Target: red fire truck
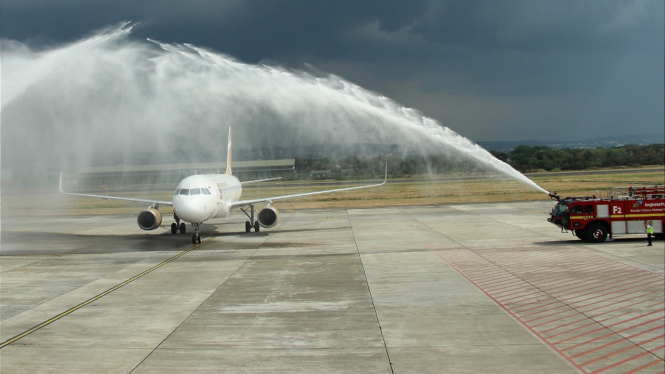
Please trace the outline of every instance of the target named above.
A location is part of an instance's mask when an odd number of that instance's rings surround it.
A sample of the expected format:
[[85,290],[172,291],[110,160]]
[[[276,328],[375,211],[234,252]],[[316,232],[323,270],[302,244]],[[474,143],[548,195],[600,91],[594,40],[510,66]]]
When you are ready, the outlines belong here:
[[620,234],[646,234],[646,222],[652,221],[654,235],[662,237],[665,224],[665,186],[655,186],[653,187],[631,187],[617,188],[607,193],[607,198],[593,197],[568,197],[561,199],[555,192],[550,194],[551,198],[558,201],[547,220],[561,228],[562,232],[570,231],[580,239],[592,242],[600,242],[605,241],[607,237]]

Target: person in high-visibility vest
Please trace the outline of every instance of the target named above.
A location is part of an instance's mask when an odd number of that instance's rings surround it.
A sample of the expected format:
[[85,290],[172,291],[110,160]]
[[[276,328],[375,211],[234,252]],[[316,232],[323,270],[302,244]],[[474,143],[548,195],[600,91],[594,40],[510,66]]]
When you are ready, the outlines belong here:
[[652,222],[653,221],[645,221],[646,232],[647,234],[648,246],[652,246],[653,225]]

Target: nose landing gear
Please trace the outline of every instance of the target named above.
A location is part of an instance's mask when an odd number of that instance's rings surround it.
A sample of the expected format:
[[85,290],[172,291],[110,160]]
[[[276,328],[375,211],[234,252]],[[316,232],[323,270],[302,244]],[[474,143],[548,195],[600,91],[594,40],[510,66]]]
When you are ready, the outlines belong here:
[[200,229],[200,223],[192,223],[193,228],[194,226],[195,231],[194,235],[192,237],[192,244],[201,244]]

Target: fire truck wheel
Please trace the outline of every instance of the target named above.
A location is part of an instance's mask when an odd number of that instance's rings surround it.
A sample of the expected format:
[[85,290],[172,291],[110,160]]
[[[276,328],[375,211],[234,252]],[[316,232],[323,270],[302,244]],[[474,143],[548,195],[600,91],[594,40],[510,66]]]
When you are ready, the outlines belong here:
[[599,223],[595,223],[586,228],[586,237],[588,241],[593,242],[602,242],[606,240],[608,233],[607,228],[603,225]]

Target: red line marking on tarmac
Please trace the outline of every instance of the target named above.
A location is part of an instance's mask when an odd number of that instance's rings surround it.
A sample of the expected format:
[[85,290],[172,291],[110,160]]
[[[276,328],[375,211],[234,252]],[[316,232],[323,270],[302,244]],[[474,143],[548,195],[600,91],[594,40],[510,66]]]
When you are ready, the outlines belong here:
[[[556,336],[562,335],[573,331],[581,329],[594,324],[599,324],[615,318],[618,318],[627,314],[631,314],[628,312],[617,316],[613,316],[605,319],[596,321],[597,320],[587,319],[593,322],[586,324],[582,326],[571,329],[555,334],[556,335],[547,336],[547,339],[550,339]],[[621,322],[622,323],[627,322],[631,320],[642,318],[648,315],[663,311],[664,309],[659,310],[655,311],[632,318]],[[613,324],[609,326],[614,326]]]
[[640,354],[634,356],[615,363],[606,367],[600,369],[592,372],[591,374],[594,374],[602,372],[610,369],[628,362],[643,356],[644,356],[651,353],[647,351]]
[[[572,322],[567,323],[563,325],[558,326],[545,330],[539,332],[542,334],[551,331],[573,324],[587,320],[595,320],[595,318],[603,315],[604,314],[610,313],[629,307],[640,304],[650,300],[644,300],[637,303],[631,304],[605,312],[595,316],[586,316],[582,318]],[[598,322],[604,322],[610,319],[619,317],[631,313],[629,312],[617,316],[613,316],[602,320],[598,320]],[[661,304],[665,303],[665,301],[661,301],[661,302],[649,305],[643,308],[649,308]]]
[[[607,311],[594,316],[590,316],[589,318],[594,318],[602,316],[604,314],[610,313],[633,306],[646,302],[650,301],[653,299],[649,299],[647,300],[643,300],[639,302],[622,306],[622,307]],[[665,303],[665,301],[661,301],[644,307],[645,308],[649,308]],[[602,322],[616,317],[611,317],[604,320],[599,320]]]
[[[610,328],[608,327],[613,327],[623,323],[623,322],[616,323],[606,326],[601,325],[601,328],[596,329],[585,333],[574,336],[552,344],[557,344],[557,345],[562,343],[573,339],[591,334],[595,332],[601,331]],[[612,331],[613,335],[614,333],[623,332],[629,330],[660,320],[665,317],[660,317],[655,319],[651,320],[635,325],[616,331],[617,332]]]
[[[598,255],[597,254],[583,253],[579,251],[569,251],[574,255],[578,255],[581,257],[575,262],[588,261],[593,264],[599,260],[617,264],[618,266],[631,268],[637,270],[641,272],[647,272],[655,275],[659,277],[663,277],[663,275],[650,270],[640,268],[636,266],[628,264],[609,258]],[[571,255],[570,253],[560,253],[560,258],[564,258],[568,260]],[[503,256],[503,254],[500,255]]]
[[[639,281],[634,281],[636,282],[632,282],[625,284],[620,285],[622,286],[617,287],[613,287],[610,284],[609,287],[601,289],[602,292],[608,289],[613,289],[613,291],[608,293],[596,296],[581,300],[583,301],[596,298],[602,296],[613,294],[618,288],[627,286],[635,283],[639,283]],[[563,301],[567,301],[594,294],[596,292],[590,292],[585,294],[573,296],[568,298],[563,298],[559,300]],[[627,288],[622,289],[619,291],[623,291],[632,289],[647,285],[652,283],[661,282],[664,280],[657,280],[644,284],[639,284],[635,286]],[[595,287],[594,289],[599,287]]]
[[[529,278],[531,279],[539,284],[544,288],[573,283],[576,284],[579,282],[585,282],[589,279],[595,279],[602,275],[610,273],[615,274],[619,268],[615,266],[610,267],[594,268],[588,268],[568,269],[565,273],[553,272],[542,273],[540,276]],[[574,277],[573,273],[583,273],[587,276],[578,277]]]
[[[582,352],[576,355],[571,356],[571,358],[575,358],[580,357],[604,348],[617,344],[626,340],[622,338],[617,340],[595,348],[587,351]],[[665,337],[665,333],[664,335],[657,336],[653,338],[643,341],[632,346],[633,347],[641,346],[642,345],[659,339]],[[653,349],[649,351],[652,351],[656,349]]]
[[[591,297],[581,300],[577,301],[577,302],[595,299],[599,297],[610,295],[611,295],[615,292],[611,292]],[[558,299],[562,302],[566,302],[567,305],[568,304],[573,304],[569,302],[567,302],[569,300],[588,295],[589,294],[584,294],[586,295],[581,295],[565,299]],[[635,288],[639,287],[641,285],[637,285],[639,286],[636,286],[621,290],[622,291],[626,291]],[[589,304],[583,305],[585,306],[592,305],[597,303],[602,302],[602,300],[597,302]],[[548,316],[544,316],[533,320],[530,320],[529,322],[546,317]],[[574,308],[579,309],[580,306],[577,306]],[[654,283],[656,282],[651,282],[647,284]]]
[[509,286],[504,288],[510,288],[514,287],[515,284],[519,284],[521,286],[525,283],[520,279],[511,274],[510,275],[511,279],[510,280],[503,283],[489,282],[487,283],[491,283],[494,287],[486,287],[489,289],[494,290],[505,289],[503,288],[495,288],[500,285],[500,286],[509,285]]
[[[552,313],[547,315],[532,319],[528,320],[524,320],[526,321],[524,322],[531,323],[538,320],[552,316],[557,315],[568,312],[573,312],[577,314],[579,314],[579,312],[578,312],[568,305],[565,306],[569,309],[555,313]],[[541,325],[536,325],[533,327],[539,326]],[[571,316],[567,316],[566,318],[570,317]]]
[[579,319],[568,323],[550,328],[549,329],[540,331],[541,334],[544,334],[548,332],[556,330],[563,327],[569,326],[569,325],[581,322],[588,320],[592,320],[592,318],[590,317],[585,317],[587,316],[584,317]]
[[[514,318],[519,321],[530,331],[535,335],[539,337],[539,334],[526,324],[517,316],[514,314],[507,308],[496,300],[490,295],[486,292],[465,274],[435,250],[429,249],[432,251],[445,262],[459,273],[480,290],[484,293],[505,311]],[[584,372],[584,370],[579,366],[571,359],[567,356],[560,350],[554,346],[550,345],[550,347],[556,351],[559,355],[563,357],[571,364],[580,370]],[[541,340],[545,340],[541,338]]]
[[540,331],[541,335],[551,331],[557,330],[564,327],[569,326],[573,324],[579,323],[581,322],[593,320],[592,318],[584,316],[584,317],[571,322],[566,323],[562,325],[557,326],[544,330]]
[[[503,302],[510,300],[513,300],[521,297],[530,296],[536,294],[546,294],[546,293],[539,289],[529,284],[525,284],[525,286],[528,286],[529,290],[525,290],[520,292],[517,292],[499,297],[496,295],[494,295],[495,297]],[[502,299],[505,297],[514,295],[517,294],[523,294],[523,295],[505,299]]]
[[[661,310],[654,311],[644,314],[635,317],[606,326],[607,327],[612,327],[628,322],[645,317],[649,315],[663,311],[665,309],[661,309]],[[616,316],[597,321],[593,319],[594,323],[598,323],[606,321],[611,319],[620,317],[621,315],[620,316]],[[548,337],[548,339],[562,334],[564,333],[573,331],[578,329],[580,328],[574,328],[576,329],[569,330],[565,332],[554,335]],[[625,313],[622,315],[628,314],[630,313]]]
[[[652,366],[659,363],[662,363],[663,361],[658,359],[634,369],[624,373],[625,374],[632,374],[637,372],[641,370]],[[665,371],[664,371],[659,374],[665,374]]]
[[[522,307],[524,306],[528,306],[534,304],[535,304],[541,301],[545,301],[546,300],[542,300],[538,301],[532,302],[525,304],[523,304],[519,306],[516,306],[516,308],[522,306]],[[547,295],[550,296],[548,297],[554,300],[558,300],[556,301],[559,302],[558,299],[557,299],[552,296]]]
[[[496,272],[487,272],[480,270],[477,272],[486,275],[486,276],[482,278],[486,280],[489,279],[495,279],[494,277],[496,276],[487,274],[501,274],[505,276],[505,278],[511,278],[515,276],[503,269],[500,270],[502,271]],[[495,267],[497,266],[495,265],[491,265]],[[485,281],[480,281],[483,282]]]
[[[623,296],[629,295],[635,293],[633,292],[629,292],[625,293],[622,293],[616,296],[606,299],[575,307],[578,309],[580,309],[584,307],[597,304],[608,300],[612,300]],[[657,294],[662,294],[660,290],[662,289],[662,286],[658,285],[654,285],[656,286],[652,286],[640,291],[641,292],[655,288],[658,288],[658,290],[649,292],[643,295],[639,295],[634,298],[643,297],[652,294],[656,293]],[[598,307],[590,310],[588,311],[594,310],[596,310],[603,307]],[[589,311],[584,312],[586,313]]]
[[[563,352],[582,346],[595,341],[600,340],[613,335],[617,335],[617,333],[626,331],[639,326],[639,325],[628,328],[620,330],[615,332],[613,331],[609,334],[594,338],[564,349],[562,349],[562,353]],[[634,334],[624,339],[629,339],[640,335],[660,329],[662,329],[665,325],[661,325],[639,333]],[[556,344],[560,344],[561,342],[556,343],[550,343],[554,345]],[[640,325],[647,324],[645,323]]]
[[[484,258],[493,263],[501,261],[508,261],[508,267],[514,266],[527,269],[540,266],[538,265],[544,261],[556,260],[556,264],[560,267],[564,268],[573,263],[578,264],[578,262],[572,261],[566,258],[567,254],[554,253],[546,255],[540,254],[534,255],[524,251],[519,251],[521,252],[512,256],[502,252],[498,256],[495,252],[485,251],[486,255]],[[524,259],[525,255],[530,257],[528,259]]]
[[[550,259],[560,259],[562,256],[559,254],[554,252],[547,254],[539,254],[533,258],[530,257],[534,255],[527,252],[521,252],[517,254],[506,253],[502,253],[501,259],[509,259],[511,265],[519,266],[528,268],[528,266],[523,266],[525,265],[537,263],[540,261]],[[492,253],[491,251],[488,251],[488,259],[492,261],[489,257],[491,257]],[[563,263],[560,260],[559,263]]]
[[515,276],[516,281],[519,281],[519,284],[512,283],[509,287],[498,288],[496,289],[488,289],[488,292],[499,294],[503,293],[508,292],[514,291],[519,289],[523,289],[527,287],[533,287],[528,284],[526,284],[523,280],[516,277]]
[[[560,303],[559,301],[551,297],[550,298],[549,300],[541,300],[544,301],[555,300],[551,302],[546,304],[534,307],[529,308],[521,311],[516,311],[516,313],[520,313],[520,314],[531,310],[540,308],[554,304]],[[553,308],[551,308],[547,310],[551,310]],[[520,307],[515,307],[518,308]]]
[[[515,262],[514,259],[522,254],[500,257],[494,252],[479,254],[459,253],[467,250],[446,251],[446,257],[433,248],[429,249],[487,296],[506,312],[572,365],[585,374],[600,373],[638,359],[634,364],[639,365],[626,373],[635,373],[665,361],[653,353],[665,346],[647,349],[643,345],[662,339],[665,334],[634,343],[630,339],[664,329],[665,325],[650,328],[646,326],[663,320],[665,315],[632,325],[627,324],[664,311],[662,297],[663,275],[600,256],[573,252],[573,260],[570,251],[549,257],[549,262],[542,257]],[[628,343],[628,347],[615,347],[615,352],[600,351],[601,357],[589,357],[586,362],[578,363],[576,359],[622,342]],[[640,304],[641,315],[607,325],[601,323],[631,316],[632,311],[624,311],[619,314],[611,314]],[[570,346],[558,348],[562,343],[599,332],[604,335]],[[619,354],[629,351],[634,348],[643,349],[639,354],[616,362]],[[611,336],[619,338],[598,347],[590,347],[589,344]],[[584,368],[605,359],[608,365],[591,372]],[[552,343],[553,338],[581,330],[580,334]],[[643,326],[649,328],[626,337],[620,334]],[[570,356],[570,350],[585,346],[590,349]],[[658,359],[647,362],[640,358],[652,353]],[[535,324],[533,322],[557,315],[561,316]],[[543,331],[535,331],[538,326],[552,325]],[[556,270],[533,275],[544,268]],[[594,325],[600,326],[587,332],[582,331]],[[627,326],[617,331],[610,329],[621,325]],[[546,332],[555,332],[546,338]],[[554,259],[557,264],[549,268]],[[583,276],[576,278],[576,272]],[[590,269],[594,274],[586,274]],[[528,319],[529,315],[538,317]]]
[[568,305],[560,303],[559,301],[556,302],[561,304],[561,305],[543,310],[541,311],[530,313],[531,314],[522,315],[522,318],[524,318],[535,315],[547,312],[553,310],[559,309],[564,307],[568,307]]
[[566,330],[562,332],[552,335],[545,337],[547,339],[551,339],[558,336],[562,335],[581,329],[594,325],[598,325],[598,322],[588,319],[589,321],[593,321],[591,322],[586,324],[572,329]]
[[[540,283],[543,287],[547,286],[547,287],[563,283],[569,283],[576,282],[583,279],[591,278],[595,278],[601,275],[609,273],[615,273],[617,269],[622,268],[615,264],[608,266],[600,265],[602,266],[586,266],[578,268],[573,268],[569,269],[563,274],[558,277],[554,277],[545,275],[536,279],[551,279],[546,282]],[[572,278],[569,274],[573,272],[584,272],[590,275],[578,278]],[[594,268],[597,270],[588,270]]]
[[[642,297],[647,295],[639,295],[632,298],[626,300],[622,300],[595,308],[589,310],[582,313],[587,313],[590,311],[601,309],[606,307],[612,305],[619,303],[636,298]],[[622,294],[617,296],[603,300],[581,306],[576,306],[576,309],[579,310],[583,307],[596,304],[610,300],[623,296],[627,294]],[[549,321],[533,326],[537,327],[555,322],[562,319],[569,318],[571,316],[566,316],[561,318]],[[661,294],[660,287],[659,290],[648,293],[646,294],[656,293]],[[657,286],[653,286],[652,288],[659,287]]]
[[[636,279],[634,275],[628,274],[624,274],[611,277],[599,277],[591,279],[595,282],[588,283],[588,281],[582,282],[575,287],[569,288],[564,287],[566,286],[560,286],[552,289],[544,287],[540,287],[548,292],[548,293],[553,294],[555,290],[562,290],[566,292],[570,292],[572,290],[576,289],[583,288],[601,283],[605,283],[609,281],[616,280],[614,281],[624,278],[629,278],[625,280],[632,280]],[[652,275],[646,274],[645,277],[653,277]]]
[[638,347],[637,345],[632,345],[617,351],[612,352],[594,359],[581,364],[579,365],[582,366],[586,366],[612,356]]

